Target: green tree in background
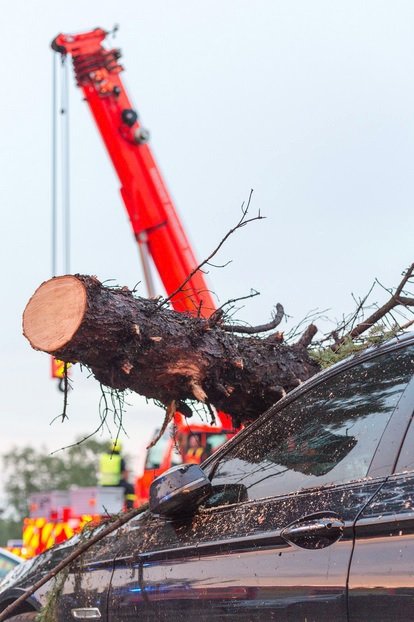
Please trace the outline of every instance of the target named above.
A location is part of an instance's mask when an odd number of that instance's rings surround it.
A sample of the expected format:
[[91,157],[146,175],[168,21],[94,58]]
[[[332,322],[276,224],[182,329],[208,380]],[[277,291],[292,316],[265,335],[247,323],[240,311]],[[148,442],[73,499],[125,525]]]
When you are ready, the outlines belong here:
[[99,456],[107,447],[107,441],[99,441],[91,438],[64,450],[54,455],[48,455],[45,449],[36,449],[32,447],[14,448],[2,456],[4,485],[6,504],[3,508],[4,516],[19,520],[28,515],[28,496],[34,492],[53,490],[65,490],[72,486],[93,486],[97,484],[97,473]]
[[22,535],[22,526],[21,521],[14,520],[11,518],[0,518],[0,546],[6,546],[8,541],[12,539],[21,539]]

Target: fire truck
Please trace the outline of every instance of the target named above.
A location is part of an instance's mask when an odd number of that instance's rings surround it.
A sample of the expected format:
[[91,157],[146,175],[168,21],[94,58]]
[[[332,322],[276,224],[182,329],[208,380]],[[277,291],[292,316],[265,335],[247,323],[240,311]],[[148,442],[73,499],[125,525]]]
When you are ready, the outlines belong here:
[[[156,295],[151,263],[155,266],[173,308],[178,311],[208,317],[217,309],[203,273],[197,269],[198,263],[149,145],[149,132],[142,124],[138,114],[131,102],[121,78],[120,50],[106,45],[108,32],[98,27],[91,31],[79,34],[60,34],[52,41],[51,48],[65,59],[71,57],[76,81],[90,110],[119,179],[121,194],[138,247],[148,294],[151,298]],[[147,500],[150,485],[153,479],[172,465],[187,461],[200,462],[236,432],[230,417],[218,411],[215,423],[194,422],[179,412],[174,415],[174,420],[154,446],[147,452],[143,474],[136,479],[135,486],[138,505]],[[88,521],[100,516],[92,511],[74,512],[71,504],[52,510],[46,517],[35,508],[25,523],[23,538],[27,556],[31,556],[72,535]]]

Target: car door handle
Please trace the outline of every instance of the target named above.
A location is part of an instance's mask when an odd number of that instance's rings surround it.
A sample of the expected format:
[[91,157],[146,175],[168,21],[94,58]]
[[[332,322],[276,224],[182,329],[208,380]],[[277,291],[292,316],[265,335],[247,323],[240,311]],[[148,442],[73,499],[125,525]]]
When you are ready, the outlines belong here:
[[79,620],[101,619],[101,615],[100,610],[96,607],[89,608],[77,608],[71,609],[71,613],[73,618]]
[[281,536],[287,541],[299,547],[307,549],[320,549],[332,545],[342,537],[344,528],[344,521],[337,515],[328,511],[327,513],[319,513],[307,516],[292,523],[281,531]]

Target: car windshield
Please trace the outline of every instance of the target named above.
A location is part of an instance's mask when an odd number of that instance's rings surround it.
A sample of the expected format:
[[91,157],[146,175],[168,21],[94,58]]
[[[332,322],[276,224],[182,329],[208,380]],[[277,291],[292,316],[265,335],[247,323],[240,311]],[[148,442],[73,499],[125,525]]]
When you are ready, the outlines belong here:
[[231,502],[287,494],[307,488],[349,481],[366,477],[372,460],[382,435],[404,391],[414,372],[414,346],[368,360],[328,378],[298,397],[271,417],[265,419],[261,425],[232,446],[213,467],[212,486],[221,491],[216,502]]

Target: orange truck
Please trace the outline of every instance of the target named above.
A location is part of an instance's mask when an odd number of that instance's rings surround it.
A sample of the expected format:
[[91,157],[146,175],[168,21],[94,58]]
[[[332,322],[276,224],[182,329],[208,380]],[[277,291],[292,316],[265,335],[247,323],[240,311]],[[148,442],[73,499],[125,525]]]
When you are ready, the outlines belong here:
[[19,554],[25,558],[30,558],[61,542],[65,541],[76,533],[82,530],[87,523],[101,521],[102,517],[122,511],[124,503],[124,490],[119,487],[96,487],[77,487],[68,491],[58,490],[34,493],[29,496],[29,517],[24,519],[22,544]]

